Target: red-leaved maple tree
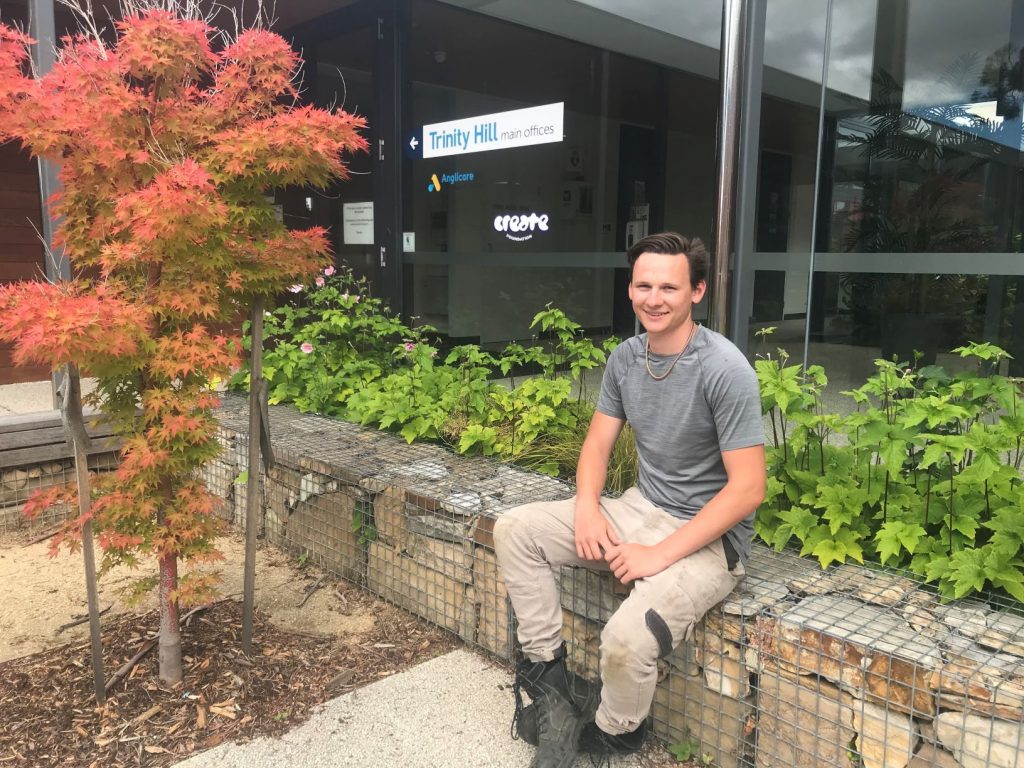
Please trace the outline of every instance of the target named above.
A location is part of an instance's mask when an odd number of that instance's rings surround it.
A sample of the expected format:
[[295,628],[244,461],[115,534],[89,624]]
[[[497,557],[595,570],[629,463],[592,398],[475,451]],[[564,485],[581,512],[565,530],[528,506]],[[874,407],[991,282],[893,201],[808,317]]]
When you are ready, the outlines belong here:
[[[216,500],[198,478],[202,465],[217,455],[214,380],[237,368],[240,344],[218,328],[231,327],[255,295],[273,295],[289,284],[303,281],[328,262],[328,244],[323,230],[288,231],[277,219],[266,195],[274,189],[294,184],[321,187],[347,174],[341,153],[366,149],[362,118],[300,105],[296,88],[299,58],[279,35],[253,28],[224,41],[206,22],[160,9],[130,15],[116,24],[116,41],[105,46],[97,36],[64,39],[53,70],[38,78],[28,74],[29,38],[0,24],[0,141],[19,140],[36,156],[59,163],[62,192],[49,202],[60,219],[56,239],[74,266],[76,278],[64,283],[24,282],[0,288],[0,338],[13,342],[15,362],[58,367],[71,362],[98,379],[98,402],[124,435],[118,471],[96,481],[89,515],[104,553],[103,567],[153,554],[159,565],[159,577],[143,580],[142,587],[160,587],[160,677],[173,684],[182,678],[177,606],[206,599],[212,586],[206,578],[178,574],[178,561],[215,560]],[[74,547],[85,520],[77,519],[54,541]],[[53,495],[30,501],[28,512],[54,502]]]

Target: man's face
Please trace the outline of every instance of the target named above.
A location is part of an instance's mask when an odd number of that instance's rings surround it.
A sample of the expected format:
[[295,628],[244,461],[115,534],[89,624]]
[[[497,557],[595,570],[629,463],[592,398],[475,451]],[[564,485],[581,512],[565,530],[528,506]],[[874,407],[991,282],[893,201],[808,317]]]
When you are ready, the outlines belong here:
[[[677,341],[674,337],[686,324],[691,315],[692,306],[700,301],[705,293],[706,285],[702,280],[695,289],[691,287],[688,258],[682,254],[642,253],[635,262],[629,292],[634,311],[651,338]],[[686,340],[679,338],[680,343]]]

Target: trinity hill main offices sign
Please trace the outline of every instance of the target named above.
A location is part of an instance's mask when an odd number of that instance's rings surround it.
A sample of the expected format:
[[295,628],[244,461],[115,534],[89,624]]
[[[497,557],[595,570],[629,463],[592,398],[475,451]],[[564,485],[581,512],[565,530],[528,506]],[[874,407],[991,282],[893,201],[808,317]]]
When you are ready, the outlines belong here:
[[423,159],[559,142],[563,141],[564,102],[551,104],[437,123],[423,126],[421,137],[413,136],[408,143],[410,149],[415,153],[421,145]]

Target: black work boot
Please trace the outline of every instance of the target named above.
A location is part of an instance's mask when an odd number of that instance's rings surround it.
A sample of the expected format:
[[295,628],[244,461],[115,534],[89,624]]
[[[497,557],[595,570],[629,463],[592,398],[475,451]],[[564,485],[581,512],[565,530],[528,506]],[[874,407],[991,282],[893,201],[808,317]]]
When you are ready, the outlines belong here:
[[647,732],[647,723],[645,719],[635,730],[622,734],[613,735],[604,732],[593,722],[587,723],[581,734],[579,750],[590,754],[595,765],[600,766],[606,759],[609,763],[612,755],[627,755],[637,752],[643,747]]
[[565,665],[565,649],[564,644],[556,652],[554,661],[546,662],[523,661],[517,667],[514,684],[514,692],[516,699],[516,713],[513,720],[513,736],[524,710],[520,690],[524,689],[532,700],[535,716],[537,739],[537,751],[530,768],[570,768],[575,760],[580,734],[585,723],[583,715],[584,708],[578,706],[572,691],[573,685]]
[[[584,734],[587,727],[592,724],[599,701],[599,689],[597,685],[577,676],[570,671],[568,675],[570,692],[574,703],[580,711],[584,724]],[[523,708],[518,717],[515,724],[517,729],[513,733],[513,738],[518,738],[534,746],[538,746],[538,729],[536,704],[532,703]],[[585,752],[589,751],[581,744],[578,749]]]
[[[604,733],[593,721],[597,701],[595,696],[588,711],[584,711],[584,723],[577,746],[578,752],[589,755],[596,760],[598,765],[611,755],[628,755],[638,751],[644,746],[647,730],[646,720],[633,731],[623,734],[613,735]],[[536,713],[534,705],[530,704],[523,709],[518,722],[518,737],[535,746],[538,742]],[[590,686],[586,681],[580,681],[585,685]],[[578,697],[582,707],[583,699]]]

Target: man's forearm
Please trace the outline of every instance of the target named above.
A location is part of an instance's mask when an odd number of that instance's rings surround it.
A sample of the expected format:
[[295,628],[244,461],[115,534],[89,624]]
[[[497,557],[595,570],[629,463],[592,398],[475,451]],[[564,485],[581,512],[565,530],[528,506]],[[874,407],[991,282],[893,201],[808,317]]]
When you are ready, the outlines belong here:
[[593,445],[585,442],[578,461],[576,477],[577,505],[583,504],[591,505],[595,508],[599,506],[600,498],[605,483],[608,461],[607,457],[602,456],[601,451]]
[[723,487],[694,518],[662,541],[657,547],[666,561],[665,568],[708,545],[731,529],[758,507],[764,495],[757,488],[745,487],[739,483],[730,482]]

